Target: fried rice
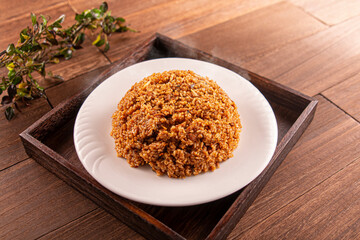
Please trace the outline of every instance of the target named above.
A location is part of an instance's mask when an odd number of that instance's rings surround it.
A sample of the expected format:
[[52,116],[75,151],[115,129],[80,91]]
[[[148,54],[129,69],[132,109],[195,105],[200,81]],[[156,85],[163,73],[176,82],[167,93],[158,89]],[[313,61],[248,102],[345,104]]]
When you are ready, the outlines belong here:
[[183,178],[187,176],[196,175],[203,172],[212,171],[219,167],[219,163],[231,158],[239,142],[240,132],[242,127],[236,105],[220,87],[212,80],[198,75],[191,71],[179,70],[174,70],[161,73],[155,73],[134,84],[121,100],[112,118],[112,128],[111,135],[115,141],[115,148],[118,156],[125,158],[132,168],[144,165],[150,165],[153,171],[160,175],[165,174],[173,178]]

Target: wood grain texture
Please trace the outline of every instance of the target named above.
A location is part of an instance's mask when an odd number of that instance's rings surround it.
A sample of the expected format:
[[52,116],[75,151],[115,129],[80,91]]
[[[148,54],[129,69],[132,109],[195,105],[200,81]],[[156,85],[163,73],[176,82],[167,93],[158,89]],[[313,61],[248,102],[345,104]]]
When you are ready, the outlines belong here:
[[43,240],[48,239],[100,239],[105,240],[110,239],[133,240],[140,240],[145,239],[137,233],[132,230],[115,218],[108,213],[101,209],[98,208],[85,215],[73,221],[68,224],[61,227],[39,238]]
[[97,81],[99,76],[102,72],[108,68],[108,64],[104,66],[96,69],[85,73],[68,81],[66,81],[61,84],[53,86],[46,90],[47,95],[54,107],[56,106],[63,101],[64,101],[77,94],[83,90],[87,88],[93,84]]
[[225,1],[214,1],[210,0],[202,3],[198,1],[190,1],[195,4],[192,10],[191,8],[191,15],[188,16],[180,21],[178,21],[174,24],[170,24],[162,29],[161,28],[160,33],[166,34],[168,36],[175,39],[180,38],[186,35],[214,26],[232,19],[245,14],[252,12],[256,10],[264,7],[269,6],[275,3],[280,2],[280,0],[263,0],[243,1],[239,0]]
[[5,107],[0,108],[0,170],[8,167],[27,158],[28,157],[25,152],[22,144],[18,135],[35,121],[51,109],[50,107],[44,99],[36,99],[27,107],[21,105],[21,113],[17,112],[17,114],[12,121],[8,121],[5,117],[4,113]]
[[[89,93],[104,79],[105,79],[115,72],[138,61],[142,60],[148,51],[149,45],[145,44],[143,50],[138,50],[131,54],[127,59],[122,61],[118,64],[114,64],[117,68],[105,72],[96,84],[83,91],[78,95],[71,98],[66,102],[60,103],[57,107],[40,119],[29,128],[21,134],[22,139],[26,150],[28,154],[36,159],[43,166],[50,171],[81,192],[115,216],[124,220],[125,223],[136,227],[137,231],[153,239],[165,238],[170,239],[182,239],[178,234],[174,232],[165,225],[135,206],[130,202],[121,197],[116,195],[103,187],[91,177],[81,165],[78,169],[79,164],[73,164],[66,159],[60,154],[51,149],[40,141],[48,142],[47,135],[52,134],[58,135],[56,131],[60,131],[67,121],[75,116],[80,106]],[[72,133],[73,125],[68,132],[72,144]],[[35,145],[41,148],[31,147]]]
[[334,103],[341,108],[360,122],[360,73],[349,79],[334,86],[327,90],[323,92],[323,95],[329,99]]
[[308,37],[282,47],[266,55],[261,58],[244,64],[244,67],[259,74],[275,80],[285,85],[311,96],[315,95],[334,85],[339,83],[357,74],[360,70],[360,17],[357,17]]
[[[107,2],[113,16],[119,16],[124,17],[129,15],[135,12],[139,12],[146,9],[162,4],[170,2],[174,0],[153,0],[149,1],[137,0],[124,0],[120,1],[116,0],[109,0],[105,2]],[[79,13],[87,9],[98,8],[102,4],[103,0],[69,0],[68,2],[69,4],[75,12]]]
[[[27,11],[26,14],[21,15],[17,15],[17,19],[8,19],[8,21],[0,21],[0,36],[1,34],[0,43],[0,47],[1,51],[7,48],[8,44],[12,43],[16,44],[19,38],[19,34],[21,30],[27,27],[32,25],[30,15],[30,11]],[[24,4],[25,8],[31,6],[34,8],[33,12],[38,16],[42,14],[51,19],[50,22],[56,19],[61,15],[64,14],[66,15],[66,19],[63,24],[65,26],[70,26],[73,22],[74,16],[74,12],[66,3],[56,4],[53,6],[47,6],[46,4],[42,5],[44,7],[39,8],[35,5],[39,3],[35,2],[31,4]],[[6,1],[9,2],[13,2],[19,4],[17,1]],[[0,4],[0,6],[5,6],[8,4]],[[40,2],[46,2],[42,1],[38,0]],[[57,2],[63,2],[62,0]],[[0,14],[1,17],[3,14]],[[4,11],[0,11],[1,13]]]
[[110,40],[110,45],[114,46],[118,46],[111,49],[106,55],[113,61],[118,60],[118,55],[128,51],[126,46],[135,46],[145,39],[156,32],[160,32],[168,35],[172,37],[179,37],[219,23],[231,19],[275,2],[275,0],[269,1],[260,0],[249,2],[235,1],[220,1],[204,0],[198,1],[181,0],[177,1],[171,1],[153,6],[124,16],[128,22],[134,28],[141,32],[136,34],[130,33],[123,36],[113,36]]
[[344,21],[360,14],[360,2],[356,0],[315,0],[317,1],[311,0],[291,0],[289,1],[303,8],[307,12],[313,15],[317,18],[329,25],[334,25]]
[[336,172],[327,179],[319,184],[297,199],[285,206],[262,222],[258,224],[242,235],[237,238],[250,239],[256,239],[260,236],[264,239],[274,238],[279,239],[359,239],[360,235],[358,231],[360,227],[360,180],[359,176],[360,166],[360,158],[356,158],[339,172]]
[[[198,206],[175,208],[170,208],[151,206],[145,204],[133,203],[110,192],[95,181],[85,170],[76,156],[73,140],[73,120],[82,102],[92,89],[104,79],[107,75],[101,74],[98,81],[92,86],[78,95],[62,103],[35,123],[20,135],[28,154],[49,170],[124,222],[149,238],[155,239],[159,238],[172,239],[201,239],[207,236],[207,239],[221,239],[228,235],[237,222],[243,215],[301,135],[312,119],[317,102],[312,99],[285,87],[247,71],[246,76],[253,84],[259,88],[272,104],[276,114],[284,114],[277,117],[279,129],[279,141],[273,157],[264,171],[246,187],[227,197],[219,200]],[[119,65],[115,64],[109,68],[112,73],[134,62],[154,57],[169,56],[194,57],[215,63],[228,68],[236,72],[245,73],[243,69],[195,49],[190,48],[180,43],[158,34],[156,39],[152,38],[140,49]],[[57,144],[62,141],[61,145]]]
[[193,34],[180,38],[182,42],[233,63],[243,66],[244,62],[260,58],[266,53],[298,39],[305,37],[325,29],[327,27],[306,14],[302,11],[290,4],[285,2],[281,2],[245,15]]
[[[239,59],[236,63],[259,74],[311,95],[322,93],[330,102],[318,95],[320,102],[314,121],[239,223],[231,233],[230,239],[360,239],[359,184],[359,123],[345,114],[342,109],[358,121],[358,100],[359,48],[360,17],[359,2],[354,0],[288,0],[279,4],[285,6],[280,12],[274,0],[248,0],[202,1],[128,0],[119,1],[109,0],[109,7],[115,15],[124,16],[132,27],[136,27],[142,33],[135,34],[113,35],[109,57],[113,61],[122,57],[154,32],[159,31],[174,37],[201,34],[208,26],[210,34],[202,36],[196,47],[212,43],[206,51],[216,50],[217,55],[226,43],[234,45],[225,46],[228,59]],[[86,200],[75,191],[50,174],[27,157],[17,136],[23,130],[50,109],[44,100],[36,100],[10,123],[0,114],[0,239],[33,239],[41,236],[45,239],[73,238],[86,239],[93,237],[142,239],[139,235],[96,207],[86,210]],[[19,31],[30,23],[29,12],[52,14],[62,9],[67,11],[78,12],[91,7],[98,7],[103,0],[58,0],[10,1],[0,0],[0,50],[5,49],[9,43],[17,40]],[[57,86],[49,85],[48,91],[55,104],[86,88],[94,79],[72,78],[72,68],[77,75],[87,72],[90,68],[84,70],[59,65],[66,73],[68,81]],[[286,129],[296,116],[283,114],[282,128]],[[253,57],[251,47],[265,51]],[[224,31],[224,26],[234,20],[243,24],[233,24]],[[73,207],[80,201],[82,215]],[[251,57],[243,56],[235,49],[241,49]],[[66,145],[60,145],[66,156]],[[96,67],[93,62],[81,62]],[[66,24],[72,18],[67,15]],[[276,111],[282,110],[273,105]],[[219,30],[212,33],[209,29]]]
[[[233,231],[229,236],[230,239],[237,239],[241,237],[243,232],[249,231],[252,227],[260,222],[265,221],[270,216],[307,192],[337,172],[341,170],[355,160],[360,155],[360,127],[358,123],[334,106],[321,96],[317,96],[319,103],[313,122],[305,132],[266,186]],[[280,221],[286,228],[287,224],[293,224],[282,219]],[[250,239],[261,237],[261,231],[257,235]],[[340,225],[333,228],[343,229],[345,227]],[[351,206],[343,204],[344,209]],[[274,235],[274,239],[280,236]]]
[[0,239],[32,239],[40,236],[59,227],[72,220],[79,217],[96,208],[94,204],[43,168],[31,159],[29,159],[6,170],[2,171],[0,175],[0,219]]
[[34,0],[29,3],[30,2],[26,0],[10,1],[4,0],[0,0],[0,22],[4,23],[5,22],[10,22],[18,19],[25,16],[29,18],[30,20],[30,13],[33,12],[37,13],[43,9],[63,6],[67,3],[63,0]]

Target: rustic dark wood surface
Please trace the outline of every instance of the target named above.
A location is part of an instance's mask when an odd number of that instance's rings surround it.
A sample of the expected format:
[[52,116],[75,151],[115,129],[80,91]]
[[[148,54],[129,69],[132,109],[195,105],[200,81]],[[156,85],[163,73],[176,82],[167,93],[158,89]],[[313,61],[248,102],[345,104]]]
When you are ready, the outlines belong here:
[[[126,57],[114,63],[85,74],[71,82],[80,82],[84,79],[96,79],[92,85],[80,93],[59,104],[53,109],[20,134],[27,154],[51,172],[82,193],[108,212],[144,236],[151,239],[222,239],[226,238],[253,202],[313,119],[316,106],[318,101],[270,80],[204,52],[190,47],[178,41],[157,33],[134,50]],[[85,170],[77,156],[73,141],[73,131],[75,119],[79,108],[86,97],[99,83],[110,75],[134,63],[149,59],[174,56],[179,57],[195,58],[214,63],[239,73],[253,83],[269,101],[274,111],[278,126],[278,144],[273,157],[268,165],[256,179],[242,189],[225,198],[205,204],[187,207],[165,207],[136,203],[113,194],[96,182]],[[102,74],[98,72],[106,67]]]
[[[243,67],[314,97],[320,101],[314,120],[241,220],[229,235],[229,239],[356,239],[360,237],[360,122],[360,95],[359,91],[360,49],[360,9],[358,1],[352,0],[262,0],[190,1],[186,0],[172,1],[113,1],[107,1],[113,14],[125,17],[132,26],[142,32],[135,34],[114,35],[111,39],[111,50],[105,55],[92,46],[88,39],[86,50],[79,50],[71,61],[52,67],[54,71],[63,75],[66,81],[60,85],[43,83],[56,104],[91,85],[92,79],[84,79],[74,83],[74,77],[111,63],[127,54],[130,49],[139,44],[155,32],[159,32]],[[18,135],[50,109],[43,99],[35,100],[9,123],[1,113],[0,116],[0,239],[66,238],[85,239],[142,239],[142,237],[47,171],[26,155]],[[99,5],[101,1],[91,0],[65,0],[8,1],[0,0],[0,46],[3,50],[10,42],[15,41],[22,27],[30,24],[29,12],[44,13],[55,17],[63,12],[67,14],[67,22],[71,22],[74,14],[87,8]]]

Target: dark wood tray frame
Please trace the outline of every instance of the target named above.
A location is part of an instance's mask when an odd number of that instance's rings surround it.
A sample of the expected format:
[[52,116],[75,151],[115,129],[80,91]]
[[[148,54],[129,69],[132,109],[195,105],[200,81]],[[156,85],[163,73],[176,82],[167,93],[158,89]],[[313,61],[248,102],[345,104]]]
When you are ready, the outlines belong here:
[[[317,104],[316,100],[249,71],[204,52],[185,45],[180,42],[157,33],[125,58],[113,64],[104,72],[98,76],[94,84],[75,96],[61,103],[20,134],[27,154],[57,176],[76,189],[107,211],[144,236],[149,239],[223,239],[228,235],[252,203],[312,120]],[[263,94],[273,107],[278,122],[279,134],[278,144],[275,153],[266,169],[254,180],[244,188],[229,196],[213,202],[189,207],[164,207],[154,206],[133,202],[117,195],[104,188],[89,175],[82,166],[76,155],[72,140],[72,129],[76,115],[82,103],[95,87],[105,79],[120,70],[137,62],[157,57],[179,57],[192,58],[210,62],[223,66],[241,75],[253,83]],[[63,146],[58,144],[64,142]]]

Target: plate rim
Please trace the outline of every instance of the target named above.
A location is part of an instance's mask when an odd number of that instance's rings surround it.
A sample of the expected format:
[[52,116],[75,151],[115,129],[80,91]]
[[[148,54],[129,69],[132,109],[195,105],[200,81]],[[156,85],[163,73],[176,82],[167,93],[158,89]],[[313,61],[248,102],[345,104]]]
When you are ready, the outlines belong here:
[[[144,61],[134,64],[119,71],[110,76],[106,79],[90,93],[83,103],[76,117],[74,127],[74,131],[73,135],[76,152],[79,158],[81,163],[89,174],[98,182],[103,186],[116,194],[129,199],[139,202],[153,205],[164,206],[187,206],[200,204],[213,201],[222,198],[231,194],[245,187],[257,177],[264,170],[271,160],[273,156],[276,149],[278,137],[278,129],[275,115],[272,108],[270,104],[263,94],[248,80],[244,78],[237,73],[224,67],[205,61],[195,59],[174,57],[175,58],[160,58]],[[123,71],[129,68],[133,68],[138,65],[145,64],[149,62],[160,61],[165,59],[170,61],[174,60],[187,61],[192,61],[199,62],[212,65],[223,70],[231,72],[247,82],[253,88],[261,95],[271,112],[271,116],[275,125],[273,130],[276,130],[275,143],[272,147],[271,155],[264,166],[259,171],[254,178],[251,179],[248,183],[241,187],[231,191],[223,192],[223,194],[218,194],[209,199],[209,197],[205,200],[192,201],[184,202],[172,202],[170,203],[155,201],[152,199],[148,200],[140,197],[122,193],[115,191],[105,184],[95,176],[84,162],[80,152],[79,146],[76,135],[77,133],[78,120],[80,115],[81,110],[87,101],[94,92],[102,86],[106,82],[110,79],[115,77],[118,73]],[[186,177],[189,178],[194,178],[197,176]],[[157,175],[153,172],[154,176]]]

